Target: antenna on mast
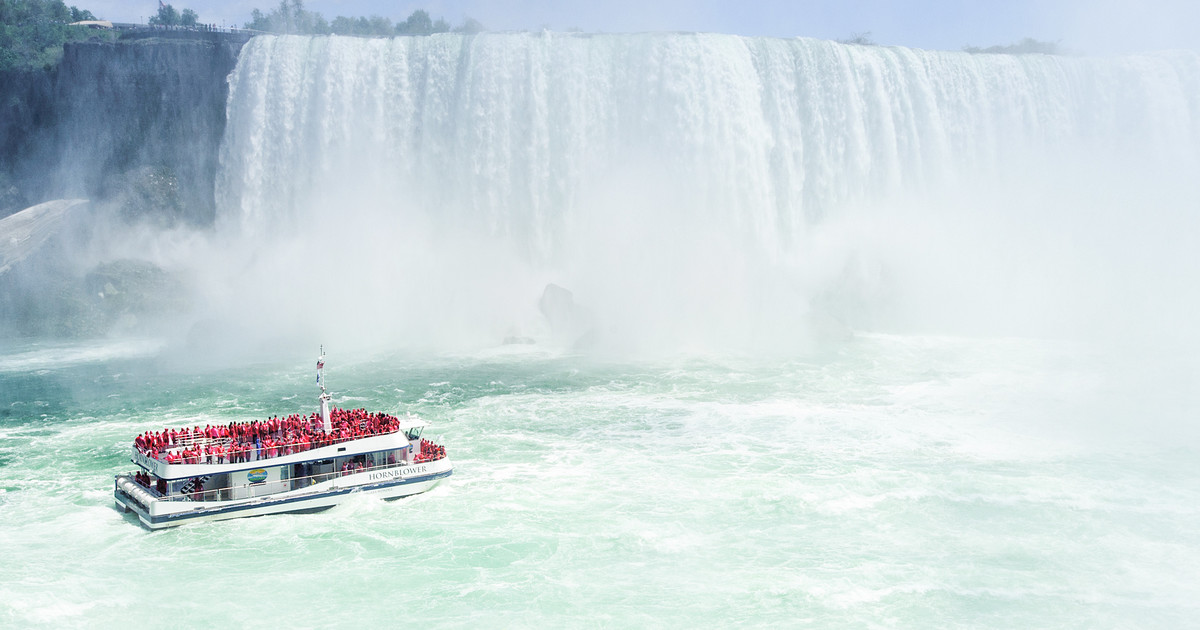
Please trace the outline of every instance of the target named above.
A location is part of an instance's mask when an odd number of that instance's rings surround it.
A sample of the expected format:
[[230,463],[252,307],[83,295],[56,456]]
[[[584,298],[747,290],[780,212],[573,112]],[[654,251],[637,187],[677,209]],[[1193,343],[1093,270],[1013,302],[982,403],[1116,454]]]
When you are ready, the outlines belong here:
[[323,394],[325,391],[325,387],[323,374],[325,354],[323,350],[323,344],[319,347],[321,348],[320,355],[317,360],[317,383],[320,387]]
[[321,393],[319,397],[320,409],[320,414],[323,424],[323,428],[326,434],[332,433],[332,429],[330,413],[330,405],[331,397],[326,391],[323,375],[324,363],[325,355],[322,344],[320,347],[320,355],[317,361],[317,382],[321,389]]

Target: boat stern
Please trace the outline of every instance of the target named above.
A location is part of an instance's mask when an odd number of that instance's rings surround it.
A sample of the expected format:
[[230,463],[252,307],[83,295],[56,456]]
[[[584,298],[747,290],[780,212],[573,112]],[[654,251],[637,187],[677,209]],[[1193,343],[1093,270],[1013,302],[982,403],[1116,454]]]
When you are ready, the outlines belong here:
[[150,529],[160,529],[167,525],[160,523],[156,524],[154,517],[158,512],[162,502],[148,490],[136,482],[132,476],[123,474],[115,476],[114,485],[114,498],[117,509],[125,513],[134,512],[142,524]]

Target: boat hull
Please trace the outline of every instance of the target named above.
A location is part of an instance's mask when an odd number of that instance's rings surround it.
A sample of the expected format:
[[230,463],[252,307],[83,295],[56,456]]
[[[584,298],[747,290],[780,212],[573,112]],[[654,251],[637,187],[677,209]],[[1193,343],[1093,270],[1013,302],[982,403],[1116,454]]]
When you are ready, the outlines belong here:
[[230,519],[282,513],[313,512],[330,508],[356,494],[364,494],[387,499],[396,499],[428,491],[453,473],[448,458],[413,466],[339,476],[324,482],[301,489],[242,499],[218,501],[164,500],[153,495],[127,477],[118,476],[115,483],[114,496],[117,508],[122,511],[136,513],[142,525],[152,530],[162,529],[189,523]]

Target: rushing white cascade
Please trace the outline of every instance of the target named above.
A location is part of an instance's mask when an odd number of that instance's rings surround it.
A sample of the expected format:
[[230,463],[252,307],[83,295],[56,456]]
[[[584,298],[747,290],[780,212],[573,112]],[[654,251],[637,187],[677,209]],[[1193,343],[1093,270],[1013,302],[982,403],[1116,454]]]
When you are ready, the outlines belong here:
[[[400,248],[418,248],[415,238],[445,245],[425,251],[434,257],[466,254],[479,242],[495,244],[517,263],[605,302],[620,293],[646,310],[678,323],[674,308],[644,307],[664,292],[685,309],[701,308],[754,278],[779,274],[786,278],[770,295],[799,292],[798,305],[840,290],[847,273],[908,289],[884,263],[883,233],[925,224],[970,223],[973,233],[1007,234],[1001,249],[1020,241],[1037,253],[1060,248],[1008,229],[1028,221],[1095,225],[1114,213],[1088,214],[1097,200],[1086,193],[1123,172],[1137,188],[1152,179],[1164,206],[1189,203],[1198,195],[1187,183],[1200,163],[1200,56],[1184,52],[1106,59],[1035,55],[986,55],[707,34],[596,35],[533,33],[364,39],[331,37],[257,37],[245,47],[230,81],[228,116],[217,188],[220,229],[257,238],[302,231],[314,222],[377,225]],[[752,290],[729,301],[750,312],[775,301]],[[971,240],[918,230],[905,239],[932,242]],[[622,290],[600,288],[612,277],[624,277]],[[1082,250],[1104,249],[1101,237]],[[1125,232],[1119,221],[1102,232]],[[1093,193],[1108,202],[1114,193]]]

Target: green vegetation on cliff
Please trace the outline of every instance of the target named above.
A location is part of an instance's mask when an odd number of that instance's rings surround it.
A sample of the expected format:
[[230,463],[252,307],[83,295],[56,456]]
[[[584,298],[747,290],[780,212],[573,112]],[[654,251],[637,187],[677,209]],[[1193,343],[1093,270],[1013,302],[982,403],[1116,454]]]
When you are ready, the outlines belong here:
[[72,22],[97,19],[90,11],[67,5],[61,0],[0,0],[0,71],[45,69],[54,66],[61,57],[63,44],[68,41],[85,40],[94,37],[112,37],[109,34],[81,27],[69,26]]
[[156,14],[149,19],[149,24],[159,26],[180,26],[188,28],[197,26],[199,18],[198,14],[190,8],[183,9],[182,12],[176,10],[172,4],[161,4]]
[[245,28],[273,33],[318,35],[329,34],[369,37],[388,37],[398,35],[427,35],[449,31],[475,33],[485,30],[482,24],[471,18],[466,18],[461,26],[452,29],[448,22],[440,18],[434,20],[425,10],[415,10],[405,21],[394,23],[388,18],[379,16],[353,17],[338,16],[330,22],[320,13],[304,9],[303,0],[282,0],[278,6],[266,13],[258,9],[253,9],[251,21],[245,24]]
[[1024,38],[1019,42],[1009,45],[996,45],[984,48],[972,46],[965,46],[962,51],[974,54],[1042,54],[1055,55],[1064,53],[1061,46],[1058,42],[1047,42],[1036,40],[1032,38]]

